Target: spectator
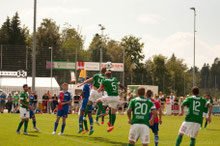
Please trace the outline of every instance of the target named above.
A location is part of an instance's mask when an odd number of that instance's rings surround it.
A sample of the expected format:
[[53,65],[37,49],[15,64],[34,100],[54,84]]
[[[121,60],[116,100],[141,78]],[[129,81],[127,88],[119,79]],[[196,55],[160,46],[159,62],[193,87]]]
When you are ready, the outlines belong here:
[[13,97],[13,110],[14,108],[13,112],[16,113],[20,110],[18,110],[19,108],[18,109],[19,106],[19,96],[18,92],[15,92],[15,95]]
[[171,93],[170,96],[170,101],[172,105],[174,102],[175,97],[173,93]]
[[51,114],[51,113],[52,109],[51,111],[52,104],[52,100],[53,102],[52,97],[50,91],[48,89],[47,94],[48,99],[47,104],[47,113]]
[[129,103],[133,98],[134,100],[134,95],[132,93],[128,93],[128,100],[127,98],[128,102],[127,100],[128,104],[129,104]]
[[4,111],[6,99],[6,95],[3,91],[0,96],[0,112],[3,113]]
[[162,114],[164,112],[166,100],[163,94],[161,96],[162,91],[161,93],[160,91],[159,102],[161,106],[161,108]]
[[120,98],[118,106],[118,110],[121,111],[118,113],[124,114],[124,94],[122,93],[120,93]]
[[80,105],[80,97],[78,93],[76,93],[76,95],[74,97],[74,103],[73,107],[74,113],[78,113]]
[[37,107],[38,101],[38,97],[35,91],[34,94],[34,102],[33,100],[34,111]]
[[166,113],[167,115],[171,115],[172,111],[171,110],[171,104],[170,97],[167,97],[166,100]]
[[56,108],[58,104],[58,98],[56,94],[54,94],[52,98],[53,102],[52,103],[52,111],[53,113]]
[[12,105],[13,98],[11,94],[10,92],[7,98],[8,101],[7,102],[6,106],[8,110],[8,113],[11,113]]
[[159,99],[163,98],[164,96],[161,90],[159,93]]
[[173,115],[177,115],[179,112],[179,99],[176,97],[175,97],[173,102],[172,109],[172,113]]
[[47,112],[47,106],[48,98],[47,93],[45,93],[42,98],[43,100],[42,104],[43,106],[43,112]]

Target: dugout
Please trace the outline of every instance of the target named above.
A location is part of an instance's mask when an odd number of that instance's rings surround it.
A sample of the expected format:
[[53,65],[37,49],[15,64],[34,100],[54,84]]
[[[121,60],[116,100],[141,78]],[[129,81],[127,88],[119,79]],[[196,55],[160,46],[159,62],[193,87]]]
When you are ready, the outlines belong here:
[[[20,94],[23,90],[23,85],[26,84],[31,87],[32,85],[32,77],[23,78],[11,77],[1,77],[0,80],[0,88],[8,94],[9,93],[19,92]],[[43,94],[49,90],[51,90],[51,78],[49,77],[35,77],[35,86],[36,92],[38,96],[39,99],[42,99]],[[52,93],[59,93],[60,87],[55,78],[53,76],[52,81]]]

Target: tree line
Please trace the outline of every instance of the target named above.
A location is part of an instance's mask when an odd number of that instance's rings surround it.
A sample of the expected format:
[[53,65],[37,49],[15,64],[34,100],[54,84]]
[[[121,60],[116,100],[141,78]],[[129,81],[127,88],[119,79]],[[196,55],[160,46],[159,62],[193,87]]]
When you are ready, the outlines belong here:
[[[61,28],[57,25],[55,21],[51,19],[45,18],[37,29],[36,35],[37,47],[37,55],[36,53],[37,63],[36,69],[38,77],[50,76],[50,71],[46,69],[46,61],[50,59],[50,52],[49,47],[53,47],[53,61],[75,61],[77,54],[77,61],[81,61],[100,62],[100,50],[102,47],[103,53],[103,62],[111,61],[112,62],[122,63],[124,55],[125,67],[125,85],[136,84],[151,85],[155,85],[159,86],[159,91],[162,91],[166,94],[173,92],[179,95],[185,95],[190,93],[190,89],[192,86],[192,67],[188,67],[181,58],[177,58],[174,53],[171,57],[167,57],[162,54],[155,55],[145,61],[144,62],[145,56],[143,52],[144,44],[141,40],[141,38],[131,35],[124,36],[120,41],[115,40],[106,35],[94,34],[93,38],[88,48],[85,48],[85,37],[82,35],[79,27],[74,28],[74,27],[67,23]],[[15,70],[17,66],[14,65],[14,58],[19,58],[16,64],[24,64],[25,60],[25,49],[20,46],[28,46],[29,51],[28,54],[28,75],[31,76],[31,62],[32,42],[33,34],[31,34],[26,26],[22,26],[18,13],[16,12],[12,18],[7,17],[5,21],[1,26],[0,31],[0,44],[3,45],[3,69],[8,70]],[[201,88],[203,93],[208,93],[214,95],[219,95],[220,83],[220,59],[215,57],[213,64],[204,63],[204,66],[200,69],[196,66],[196,84]],[[59,83],[66,82],[70,82],[70,70],[57,70],[53,72],[53,76],[55,76]],[[122,81],[122,73],[114,73],[118,78]],[[93,72],[89,72],[88,75],[91,76]],[[11,58],[6,56],[12,56]]]

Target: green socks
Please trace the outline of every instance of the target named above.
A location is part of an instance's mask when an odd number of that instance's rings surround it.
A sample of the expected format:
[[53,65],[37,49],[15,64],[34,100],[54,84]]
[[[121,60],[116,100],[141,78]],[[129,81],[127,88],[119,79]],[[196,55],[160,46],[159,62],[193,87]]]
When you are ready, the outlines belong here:
[[115,126],[114,125],[116,118],[116,114],[111,114],[111,123],[110,121],[111,125],[111,126]]
[[134,146],[134,144],[129,144],[129,142],[127,146]]
[[100,110],[101,112],[100,108],[98,108],[96,114],[96,121],[98,121],[99,117],[98,117],[100,114]]
[[24,124],[24,132],[27,132],[28,122],[29,121],[25,121]]
[[176,141],[176,146],[179,146],[182,140],[183,135],[182,137],[182,135],[178,135]]
[[111,107],[109,110],[109,123],[111,123]]
[[205,129],[207,127],[208,123],[206,120],[204,127]]
[[191,138],[190,145],[191,146],[195,146],[195,138]]
[[83,120],[84,126],[85,126],[85,130],[88,130],[87,120]]
[[101,102],[97,102],[97,105],[99,109],[97,109],[101,111],[100,112],[102,111],[103,114],[104,109]]
[[85,111],[84,116],[85,118],[88,113],[91,105],[87,105]]
[[23,124],[23,122],[21,121],[18,126],[17,131],[21,131],[20,130]]

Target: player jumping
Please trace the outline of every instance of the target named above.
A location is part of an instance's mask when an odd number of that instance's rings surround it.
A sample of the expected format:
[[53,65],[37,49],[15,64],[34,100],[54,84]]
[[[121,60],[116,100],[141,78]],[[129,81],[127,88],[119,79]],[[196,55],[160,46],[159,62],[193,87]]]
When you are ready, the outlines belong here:
[[[83,98],[80,110],[79,123],[79,132],[77,133],[81,133],[83,130],[83,118],[85,110],[86,109],[89,98],[90,92],[90,84],[88,83],[86,83],[83,88],[82,93]],[[93,124],[92,109],[92,105],[91,105],[88,112],[88,115],[90,123],[90,131],[89,135],[92,135],[94,131],[93,128]],[[85,130],[85,132],[88,132],[87,122],[88,121],[84,120]]]
[[[150,141],[150,137],[149,126],[154,124],[154,121],[156,114],[155,106],[152,101],[144,97],[145,93],[145,88],[141,87],[139,87],[137,91],[137,97],[131,100],[129,104],[128,111],[127,109],[128,123],[132,125],[131,126],[129,134],[129,141],[128,146],[133,146],[140,137],[143,146],[148,146],[148,145]],[[149,119],[150,115],[150,111],[152,111],[153,115],[151,118],[152,119]],[[132,120],[131,119],[131,113],[133,113]]]
[[191,139],[190,146],[195,146],[195,139],[198,134],[200,127],[202,123],[202,119],[203,113],[208,106],[209,108],[209,114],[207,120],[209,122],[211,122],[211,113],[212,105],[207,102],[207,100],[202,97],[199,96],[199,88],[195,86],[195,87],[192,88],[192,95],[193,96],[189,97],[182,102],[181,109],[181,113],[178,115],[182,116],[184,113],[184,106],[188,106],[189,107],[188,114],[185,119],[185,120],[182,124],[179,130],[179,134],[176,140],[176,146],[179,146],[182,140],[183,135],[187,135],[191,137]]
[[21,122],[20,122],[16,132],[19,134],[20,134],[20,130],[24,122],[24,130],[23,134],[26,135],[28,135],[27,130],[29,118],[30,114],[29,116],[29,110],[32,110],[32,108],[29,104],[29,100],[27,90],[28,92],[28,85],[26,84],[23,85],[23,90],[25,90],[21,93],[20,98],[20,114]]
[[[103,89],[107,92],[107,96],[105,97],[99,98],[96,102],[98,103],[96,104],[102,105],[103,102],[107,102],[109,107],[110,107],[110,111],[109,124],[108,122],[109,127],[108,132],[112,131],[114,129],[114,125],[116,118],[116,114],[115,114],[117,110],[117,106],[119,102],[119,99],[118,88],[120,88],[119,85],[120,84],[117,78],[113,77],[112,78],[112,73],[109,71],[108,70],[105,74],[106,79],[102,81],[102,83],[99,89],[98,90],[99,94]],[[106,113],[102,113],[100,116],[106,115]],[[100,106],[101,110],[104,111],[102,106]]]
[[55,135],[56,133],[57,128],[59,123],[60,117],[63,117],[62,127],[61,128],[61,132],[57,134],[59,135],[63,135],[64,133],[64,131],[66,123],[66,119],[68,116],[69,106],[72,102],[72,96],[70,92],[68,90],[68,85],[67,83],[63,83],[62,88],[64,90],[59,93],[58,105],[57,118],[55,122],[54,131],[53,130],[52,135]]
[[[93,82],[93,84],[90,94],[89,100],[85,110],[84,117],[85,120],[88,113],[90,108],[91,108],[93,102],[94,103],[97,99],[102,97],[102,93],[100,93],[97,91],[99,88],[102,82],[105,78],[106,67],[105,69],[105,67],[101,69],[101,73],[98,73],[96,74],[92,77],[88,79],[79,85],[77,86],[79,87],[83,85],[88,83]],[[101,110],[102,114],[103,112],[103,108],[101,107],[103,107],[101,103],[97,103],[97,104],[99,108],[98,110]]]
[[[155,123],[151,126],[150,127],[153,133],[154,133],[154,137],[155,145],[156,146],[158,145],[159,137],[158,133],[159,129],[159,124],[162,124],[162,119],[161,121],[162,117],[162,112],[161,107],[158,101],[153,99],[152,98],[153,92],[150,90],[149,89],[146,93],[146,97],[154,103],[156,110],[156,116],[154,122]],[[148,116],[152,117],[153,115],[153,113],[152,113]],[[157,115],[158,114],[158,110],[159,112],[159,119]]]

